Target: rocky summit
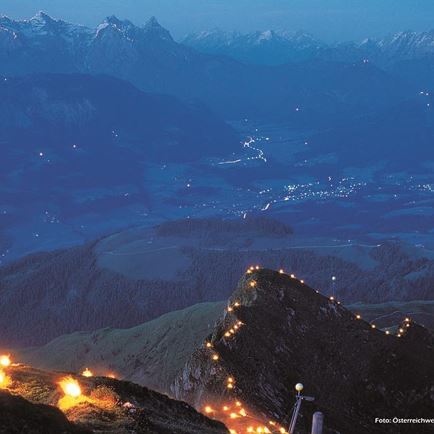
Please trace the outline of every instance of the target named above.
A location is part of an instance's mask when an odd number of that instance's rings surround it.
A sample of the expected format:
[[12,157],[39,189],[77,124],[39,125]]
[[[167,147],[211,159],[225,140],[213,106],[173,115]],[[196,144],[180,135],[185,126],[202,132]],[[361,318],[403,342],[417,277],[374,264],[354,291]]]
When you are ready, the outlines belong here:
[[[281,426],[280,432],[286,432],[294,402],[294,385],[299,382],[305,385],[304,393],[315,398],[313,402],[303,402],[301,416],[297,425],[296,433],[310,432],[312,413],[318,410],[324,412],[327,432],[344,434],[389,433],[434,433],[433,425],[389,425],[375,423],[375,418],[431,418],[434,404],[434,358],[433,335],[408,317],[396,331],[384,331],[343,307],[338,300],[322,295],[293,276],[280,272],[255,268],[248,270],[230,299],[225,313],[201,348],[194,353],[172,386],[174,395],[218,418],[233,405],[239,405],[243,412],[267,424],[270,433],[273,426]],[[243,416],[240,412],[234,412],[228,417],[229,422]]]

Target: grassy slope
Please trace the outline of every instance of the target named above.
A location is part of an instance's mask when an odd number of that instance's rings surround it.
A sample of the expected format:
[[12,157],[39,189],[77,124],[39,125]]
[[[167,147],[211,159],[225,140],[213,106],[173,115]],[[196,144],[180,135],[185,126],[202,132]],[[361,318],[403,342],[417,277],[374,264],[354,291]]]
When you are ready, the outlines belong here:
[[22,350],[15,356],[20,360],[33,366],[51,370],[64,370],[80,372],[87,366],[98,374],[113,373],[119,377],[133,381],[156,390],[165,391],[194,349],[199,346],[211,331],[217,318],[222,314],[224,303],[202,303],[180,311],[172,312],[139,326],[128,329],[113,329],[107,328],[91,332],[79,332],[59,337],[43,347]]

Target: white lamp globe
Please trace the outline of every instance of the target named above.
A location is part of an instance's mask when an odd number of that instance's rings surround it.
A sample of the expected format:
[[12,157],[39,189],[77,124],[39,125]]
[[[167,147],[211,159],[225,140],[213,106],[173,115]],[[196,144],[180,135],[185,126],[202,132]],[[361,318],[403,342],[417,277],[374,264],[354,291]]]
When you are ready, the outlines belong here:
[[298,383],[295,385],[295,389],[297,392],[301,392],[304,388],[303,384],[302,383]]

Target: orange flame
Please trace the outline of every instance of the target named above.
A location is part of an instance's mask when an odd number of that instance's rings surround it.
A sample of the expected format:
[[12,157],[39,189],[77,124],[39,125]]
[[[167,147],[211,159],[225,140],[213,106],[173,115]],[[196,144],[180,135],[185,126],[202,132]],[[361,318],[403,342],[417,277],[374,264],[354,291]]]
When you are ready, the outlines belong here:
[[[247,409],[245,407],[241,401],[237,400],[236,401],[221,403],[208,403],[203,407],[203,411],[207,416],[222,422],[228,427],[230,433],[242,434],[247,433],[280,434],[287,434],[286,430],[273,421],[267,422],[257,417]],[[229,379],[234,380],[232,376],[227,379],[227,384],[232,384]]]
[[0,370],[0,389],[6,388],[9,384],[10,383],[10,379],[6,374],[4,371]]
[[87,368],[82,372],[82,374],[81,375],[85,377],[93,377],[94,375],[92,371]]
[[11,364],[11,360],[9,355],[1,355],[0,358],[0,365],[5,368],[9,367]]
[[67,377],[63,379],[58,383],[62,389],[65,395],[74,398],[78,398],[82,393],[81,388],[77,380],[76,380],[71,377]]

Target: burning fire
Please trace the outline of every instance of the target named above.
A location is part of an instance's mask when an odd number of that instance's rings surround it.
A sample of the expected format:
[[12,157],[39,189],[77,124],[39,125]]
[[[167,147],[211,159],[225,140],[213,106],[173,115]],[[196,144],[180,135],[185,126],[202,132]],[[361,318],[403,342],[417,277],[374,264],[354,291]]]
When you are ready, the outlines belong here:
[[1,355],[0,358],[0,365],[5,368],[9,367],[11,364],[11,360],[9,355]]
[[82,374],[81,375],[85,377],[93,377],[94,375],[92,371],[87,368],[82,372]]
[[4,371],[0,370],[0,389],[6,388],[9,384],[10,383],[10,379],[6,374]]
[[80,385],[77,380],[76,380],[70,376],[64,378],[58,383],[62,390],[65,395],[58,401],[58,406],[62,411],[66,411],[71,408],[89,399],[82,395],[82,391]]
[[[214,419],[221,421],[227,426],[231,434],[261,433],[268,434],[288,434],[285,428],[281,427],[274,421],[265,422],[255,416],[248,410],[241,401],[234,401],[216,405],[207,404],[203,408],[203,412]],[[230,385],[229,379],[233,380],[231,376],[227,380]]]
[[63,391],[65,395],[74,398],[78,398],[82,393],[81,388],[79,384],[76,380],[71,377],[66,377],[59,382],[59,384]]

